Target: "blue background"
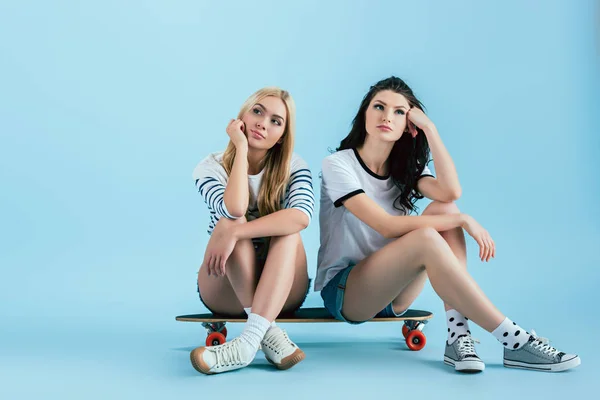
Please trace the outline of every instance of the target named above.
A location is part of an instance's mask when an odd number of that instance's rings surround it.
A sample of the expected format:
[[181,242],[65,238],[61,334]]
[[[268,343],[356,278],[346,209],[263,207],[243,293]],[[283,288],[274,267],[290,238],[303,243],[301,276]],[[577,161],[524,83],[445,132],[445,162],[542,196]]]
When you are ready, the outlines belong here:
[[[598,368],[599,242],[600,103],[598,1],[417,2],[401,1],[313,1],[293,2],[121,1],[81,2],[1,1],[0,6],[0,367],[1,398],[157,398],[218,395],[227,398],[246,393],[247,399],[287,394],[292,398],[357,398],[394,397],[422,392],[421,397],[457,396],[524,397],[576,395],[594,389]],[[288,372],[274,371],[260,355],[252,366],[236,373],[210,377],[198,375],[189,364],[188,352],[205,341],[201,325],[175,322],[174,315],[203,311],[195,290],[196,274],[207,240],[208,213],[191,180],[192,168],[208,153],[226,147],[225,126],[252,92],[268,84],[289,89],[297,104],[297,151],[312,167],[316,189],[321,159],[346,135],[361,98],[372,83],[393,74],[405,79],[425,104],[457,166],[464,191],[458,207],[480,220],[497,242],[497,258],[490,264],[479,263],[475,243],[469,239],[470,271],[500,309],[518,323],[552,339],[560,349],[581,354],[582,367],[557,376],[502,368],[501,346],[481,328],[473,329],[488,370],[476,376],[461,376],[441,364],[446,331],[442,305],[429,286],[414,305],[438,314],[427,328],[428,346],[419,353],[409,352],[400,340],[400,324],[367,324],[357,327],[339,324],[284,326],[307,353],[307,360]],[[302,234],[308,251],[310,275],[314,278],[318,245],[318,219]],[[320,295],[311,292],[306,305],[320,306]],[[241,325],[231,325],[231,335],[238,335]]]

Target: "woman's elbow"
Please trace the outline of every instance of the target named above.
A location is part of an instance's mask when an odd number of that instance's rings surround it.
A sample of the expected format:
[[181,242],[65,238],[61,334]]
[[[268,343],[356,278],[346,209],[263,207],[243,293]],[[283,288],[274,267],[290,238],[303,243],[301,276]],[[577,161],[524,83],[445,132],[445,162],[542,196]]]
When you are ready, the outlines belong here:
[[458,187],[450,191],[449,196],[449,201],[455,201],[461,198],[459,197],[462,196],[462,190],[460,186],[458,186]]
[[303,213],[302,218],[299,220],[300,230],[304,230],[305,229],[309,226],[310,222],[310,218],[307,215]]
[[244,217],[246,214],[247,207],[243,207],[242,205],[230,204],[224,203],[225,209],[225,213],[233,219],[238,219]]
[[447,192],[444,200],[447,202],[452,202],[456,201],[460,198],[462,194],[462,190],[460,186],[456,186],[458,187],[450,189]]
[[237,220],[245,216],[245,212],[244,212],[240,210],[235,210],[235,209],[233,210],[228,210],[229,215],[232,217],[231,219]]
[[309,226],[310,222],[310,218],[308,214],[304,211],[297,208],[292,208],[291,214],[289,214],[289,221],[300,231],[304,230]]

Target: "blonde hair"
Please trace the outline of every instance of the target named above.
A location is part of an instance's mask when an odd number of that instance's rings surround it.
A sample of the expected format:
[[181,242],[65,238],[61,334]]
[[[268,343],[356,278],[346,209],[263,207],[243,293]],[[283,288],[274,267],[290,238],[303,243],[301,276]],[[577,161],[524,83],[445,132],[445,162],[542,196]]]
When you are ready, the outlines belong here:
[[[279,142],[269,149],[262,163],[264,170],[257,201],[260,215],[264,216],[275,212],[281,209],[281,205],[289,178],[291,160],[294,147],[295,129],[295,104],[289,92],[276,87],[265,87],[252,94],[243,104],[238,115],[239,120],[257,103],[269,96],[280,98],[285,105],[287,112],[284,132]],[[236,153],[235,145],[230,141],[223,155],[223,164],[228,176],[231,172]]]

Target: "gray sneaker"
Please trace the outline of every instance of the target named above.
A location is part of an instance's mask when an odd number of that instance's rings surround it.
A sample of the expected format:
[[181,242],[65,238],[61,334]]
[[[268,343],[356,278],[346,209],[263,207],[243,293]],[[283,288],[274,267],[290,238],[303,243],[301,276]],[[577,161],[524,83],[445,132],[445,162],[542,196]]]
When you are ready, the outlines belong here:
[[456,339],[452,345],[448,345],[446,341],[446,348],[444,358],[444,363],[454,367],[456,371],[463,372],[469,372],[474,373],[483,371],[485,368],[485,364],[478,356],[475,350],[474,343],[474,339],[469,335],[462,335]]
[[527,343],[518,350],[514,350],[504,349],[504,366],[506,367],[551,372],[557,372],[570,369],[580,365],[581,361],[577,355],[564,353],[549,345],[549,340],[536,335],[535,331],[531,330],[531,335]]

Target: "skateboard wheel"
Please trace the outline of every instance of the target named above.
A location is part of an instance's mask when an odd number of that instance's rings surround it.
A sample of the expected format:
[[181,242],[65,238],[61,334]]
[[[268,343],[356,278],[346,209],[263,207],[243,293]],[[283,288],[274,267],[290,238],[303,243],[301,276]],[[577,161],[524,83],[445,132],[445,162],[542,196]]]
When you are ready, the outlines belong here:
[[218,332],[212,332],[207,336],[206,341],[206,346],[215,346],[223,344],[226,342],[226,338],[222,333]]
[[406,339],[411,330],[410,329],[407,325],[403,325],[402,330],[403,337]]
[[412,330],[406,338],[406,343],[410,350],[418,351],[424,348],[426,344],[426,337],[421,331],[417,330]]
[[220,332],[226,339],[227,337],[227,328],[225,327],[224,326]]

